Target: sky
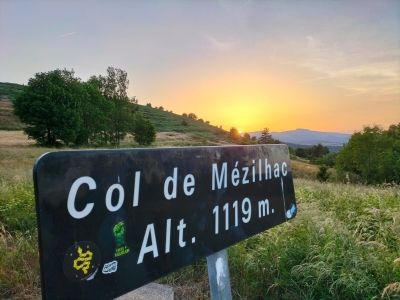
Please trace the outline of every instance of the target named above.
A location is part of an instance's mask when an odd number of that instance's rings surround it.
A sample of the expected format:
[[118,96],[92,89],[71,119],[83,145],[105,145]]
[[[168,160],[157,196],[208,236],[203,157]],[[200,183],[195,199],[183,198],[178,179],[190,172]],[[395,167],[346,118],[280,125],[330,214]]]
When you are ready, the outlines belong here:
[[150,103],[180,114],[192,112],[215,125],[225,128],[235,127],[242,131],[257,131],[267,126],[272,132],[300,128],[351,133],[369,125],[377,124],[384,127],[400,122],[400,0],[367,1],[287,0],[273,1],[47,1],[12,1],[0,0],[0,82],[12,82],[24,84],[37,72],[45,72],[59,68],[73,69],[78,77],[85,81],[92,75],[105,74],[108,66],[118,67],[128,72],[130,82],[128,94],[137,97],[140,104]]

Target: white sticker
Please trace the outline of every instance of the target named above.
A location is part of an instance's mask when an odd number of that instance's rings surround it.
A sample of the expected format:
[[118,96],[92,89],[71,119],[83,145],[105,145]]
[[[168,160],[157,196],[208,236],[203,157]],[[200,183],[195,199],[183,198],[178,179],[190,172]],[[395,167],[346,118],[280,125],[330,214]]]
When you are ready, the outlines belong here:
[[118,262],[114,260],[114,261],[109,262],[105,264],[104,265],[102,271],[103,274],[109,274],[113,273],[117,271],[118,263]]

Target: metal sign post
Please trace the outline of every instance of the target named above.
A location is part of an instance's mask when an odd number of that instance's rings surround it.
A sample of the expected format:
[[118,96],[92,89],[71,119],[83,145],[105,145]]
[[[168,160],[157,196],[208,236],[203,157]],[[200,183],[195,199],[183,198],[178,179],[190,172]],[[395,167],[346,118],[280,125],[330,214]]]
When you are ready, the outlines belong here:
[[211,300],[228,300],[232,299],[231,290],[230,279],[227,250],[224,249],[207,257],[207,264],[210,290]]

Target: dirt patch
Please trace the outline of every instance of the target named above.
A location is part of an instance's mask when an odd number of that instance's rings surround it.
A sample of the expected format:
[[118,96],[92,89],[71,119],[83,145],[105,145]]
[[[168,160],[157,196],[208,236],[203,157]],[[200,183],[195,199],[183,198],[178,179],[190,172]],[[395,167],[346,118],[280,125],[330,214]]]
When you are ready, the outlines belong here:
[[24,131],[16,131],[0,130],[0,146],[27,146],[35,144],[34,140],[29,140],[27,136],[22,132]]

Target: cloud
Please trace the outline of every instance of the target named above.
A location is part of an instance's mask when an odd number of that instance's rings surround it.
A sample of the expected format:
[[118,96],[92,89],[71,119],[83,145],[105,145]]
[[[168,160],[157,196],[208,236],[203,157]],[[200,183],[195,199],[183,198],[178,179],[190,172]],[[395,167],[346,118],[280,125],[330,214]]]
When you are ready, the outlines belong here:
[[316,38],[313,36],[310,35],[306,36],[307,45],[308,49],[312,50],[316,50],[321,46],[321,42]]
[[70,32],[62,34],[58,37],[60,38],[63,38],[72,36],[76,34],[76,32]]
[[207,35],[204,35],[205,40],[215,49],[222,52],[228,51],[233,49],[236,43],[231,41],[222,41],[210,35],[206,34]]
[[301,81],[301,83],[309,83],[318,82],[324,80],[329,80],[338,88],[345,89],[349,92],[348,96],[353,96],[362,94],[385,95],[399,95],[400,88],[395,88],[400,85],[400,55],[391,49],[376,51],[369,51],[361,50],[356,47],[347,48],[339,45],[326,43],[322,40],[312,35],[306,35],[303,41],[303,47],[304,51],[299,53],[303,59],[299,59],[298,66],[311,70],[317,75],[313,78]]

